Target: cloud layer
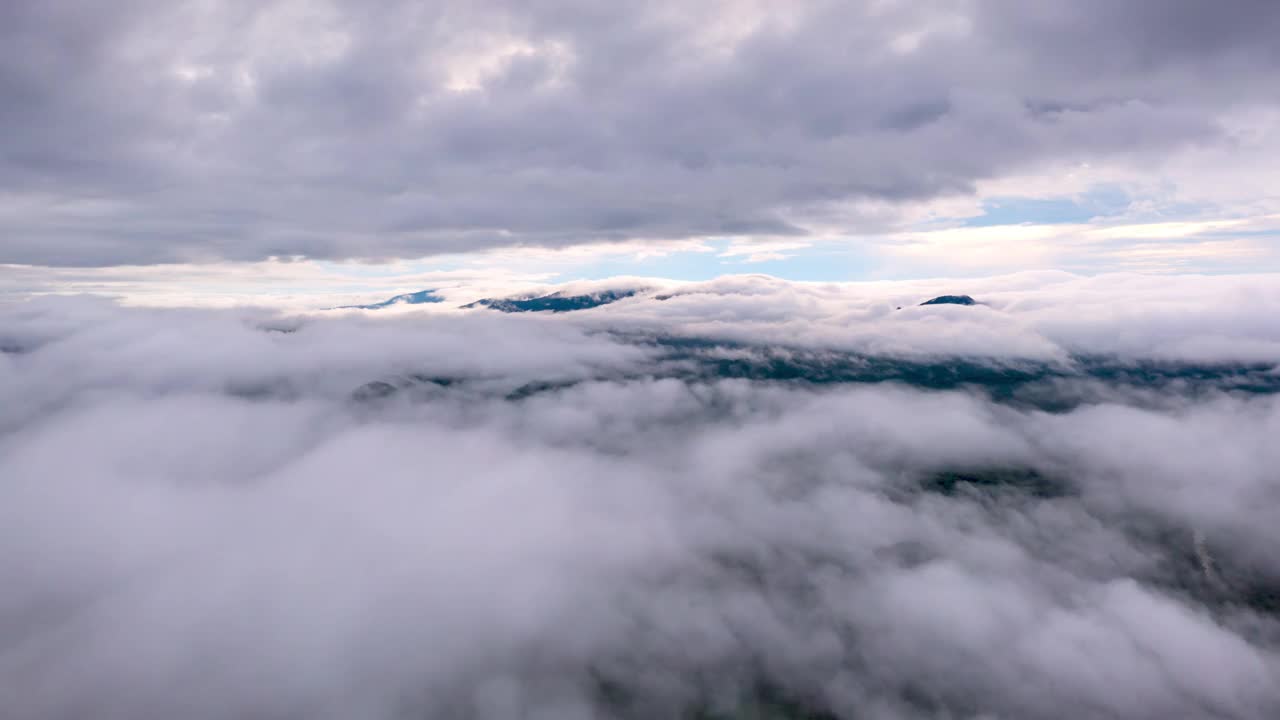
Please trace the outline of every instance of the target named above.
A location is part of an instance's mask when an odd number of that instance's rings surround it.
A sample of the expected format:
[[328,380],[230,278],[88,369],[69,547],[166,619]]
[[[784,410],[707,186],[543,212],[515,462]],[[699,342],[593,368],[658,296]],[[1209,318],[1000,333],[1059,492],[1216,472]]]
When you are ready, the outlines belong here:
[[[295,317],[262,311],[128,309],[90,298],[46,298],[4,308],[0,325],[0,703],[13,718],[287,718],[996,717],[1059,718],[1065,706],[1094,718],[1273,717],[1280,711],[1280,566],[1274,557],[1280,394],[1168,383],[1155,392],[1104,378],[1095,397],[1053,413],[1004,399],[983,386],[936,391],[904,384],[749,380],[683,372],[699,355],[674,356],[654,336],[743,352],[869,354],[884,359],[964,357],[994,365],[1100,356],[1122,365],[1277,365],[1277,339],[1250,320],[1274,309],[1275,285],[1196,278],[1146,287],[1130,278],[1091,280],[1043,277],[984,281],[965,288],[839,287],[745,278],[663,289],[672,298],[632,297],[580,313],[507,315],[490,310],[345,311]],[[891,308],[944,290],[966,290],[988,305]],[[415,377],[417,383],[383,397],[352,395],[363,383]],[[1257,340],[1241,358],[1239,337]]]
[[228,2],[51,3],[19,0],[0,9],[0,182],[9,190],[0,196],[1,263],[84,266],[290,257],[335,258],[411,257],[500,246],[562,246],[627,238],[772,237],[837,230],[840,235],[896,225],[899,205],[970,191],[980,182],[1090,160],[1147,169],[1186,148],[1229,150],[1243,141],[1227,120],[1248,113],[1275,111],[1280,9],[1265,0],[1116,4],[1097,0],[1050,8],[1008,1],[787,3],[784,7],[744,0],[628,4],[472,2]]

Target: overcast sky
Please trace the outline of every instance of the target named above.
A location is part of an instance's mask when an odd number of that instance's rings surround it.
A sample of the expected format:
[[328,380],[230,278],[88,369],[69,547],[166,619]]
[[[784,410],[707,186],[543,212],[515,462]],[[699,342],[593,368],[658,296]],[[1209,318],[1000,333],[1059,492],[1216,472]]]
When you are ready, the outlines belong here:
[[916,277],[1035,269],[1235,272],[1280,266],[1280,4],[1269,0],[1031,3],[1012,0],[638,3],[486,0],[364,3],[315,0],[58,2],[10,0],[0,6],[0,259],[9,266],[1,293],[57,288],[72,267],[104,277],[143,277],[149,265],[182,264],[224,274],[264,272],[263,261],[288,259],[350,281],[372,260],[403,275],[433,271],[521,272],[565,279],[631,274],[697,279],[750,270],[797,279]]

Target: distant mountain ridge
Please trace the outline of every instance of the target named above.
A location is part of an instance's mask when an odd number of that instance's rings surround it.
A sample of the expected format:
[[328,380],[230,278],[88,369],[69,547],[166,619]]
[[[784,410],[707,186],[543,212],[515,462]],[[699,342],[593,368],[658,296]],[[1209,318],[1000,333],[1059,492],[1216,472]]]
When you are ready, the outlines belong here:
[[370,310],[381,309],[395,305],[410,305],[439,303],[445,300],[435,294],[434,290],[429,289],[398,295],[378,303],[359,305],[338,306],[332,309],[366,309]]
[[548,295],[526,298],[485,298],[462,306],[463,309],[485,307],[509,313],[522,312],[542,312],[547,311],[555,313],[587,309],[612,303],[636,295],[639,291],[635,289],[607,290],[595,293],[569,295],[559,291]]
[[920,303],[921,306],[948,304],[971,306],[979,303],[968,295],[942,295]]
[[[589,309],[606,305],[653,290],[641,287],[625,287],[588,292],[572,292],[568,290],[559,290],[541,295],[515,296],[484,298],[459,306],[460,309],[488,308],[506,313],[540,312],[561,313]],[[376,310],[398,305],[431,304],[445,302],[435,291],[430,289],[398,295],[377,303],[341,306],[331,309],[353,309]],[[972,306],[982,304],[969,295],[946,294],[920,302],[919,306],[946,305]],[[652,296],[653,300],[666,301],[678,295],[670,292]]]
[[[651,351],[653,362],[632,372],[604,372],[593,379],[614,381],[672,379],[693,383],[735,380],[809,386],[850,385],[887,383],[930,391],[965,390],[980,392],[994,402],[1055,413],[1098,402],[1118,389],[1162,392],[1175,387],[1187,396],[1204,397],[1221,394],[1254,395],[1280,395],[1280,367],[1273,363],[1198,363],[1177,361],[1133,360],[1097,355],[1074,355],[1066,364],[1028,359],[1001,360],[966,356],[901,357],[850,352],[761,345],[730,340],[692,336],[613,333],[616,340]],[[446,388],[498,388],[483,378],[431,373],[424,369],[420,374],[375,379],[353,390],[352,401],[367,402],[395,395],[437,393]],[[510,401],[571,387],[584,379],[534,379],[497,391]]]

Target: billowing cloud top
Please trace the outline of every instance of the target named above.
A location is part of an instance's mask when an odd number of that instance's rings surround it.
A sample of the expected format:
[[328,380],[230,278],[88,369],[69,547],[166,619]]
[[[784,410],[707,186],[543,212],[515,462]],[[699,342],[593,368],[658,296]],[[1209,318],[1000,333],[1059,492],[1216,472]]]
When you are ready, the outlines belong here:
[[[560,246],[623,239],[805,235],[904,226],[903,208],[1022,173],[1055,173],[1062,165],[1117,164],[1147,172],[1185,151],[1195,160],[1183,178],[1211,178],[1197,200],[1230,214],[1277,211],[1259,195],[1253,150],[1236,158],[1245,180],[1214,173],[1213,151],[1227,153],[1273,135],[1280,67],[1280,5],[1269,0],[1033,3],[999,0],[960,2],[570,2],[353,2],[281,0],[213,3],[130,0],[108,3],[9,0],[0,9],[0,263],[82,266],[298,257],[386,259],[505,246]],[[1188,210],[1165,186],[1140,202]]]
[[[1280,288],[1262,278],[1079,278],[1036,274],[954,286],[790,284],[761,276],[647,287],[603,305],[569,312],[514,312],[442,302],[285,315],[268,311],[129,308],[89,297],[47,297],[0,308],[0,704],[6,718],[482,718],[1060,718],[1065,710],[1095,718],[1275,718],[1280,708],[1280,528],[1275,521],[1280,461]],[[919,305],[933,296],[965,293],[976,305]],[[586,284],[559,289],[581,295],[610,287]]]

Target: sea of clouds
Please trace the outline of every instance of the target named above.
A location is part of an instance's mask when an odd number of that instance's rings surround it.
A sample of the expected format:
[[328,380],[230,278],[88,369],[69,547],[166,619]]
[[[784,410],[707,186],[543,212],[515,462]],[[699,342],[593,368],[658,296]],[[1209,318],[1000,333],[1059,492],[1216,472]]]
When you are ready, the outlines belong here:
[[[0,307],[0,715],[15,720],[177,718],[1061,718],[1270,718],[1280,716],[1280,400],[1275,390],[1280,348],[1280,284],[1276,277],[1092,277],[1037,273],[964,283],[803,284],[749,276],[702,283],[630,283],[646,290],[608,305],[572,313],[507,314],[449,303],[384,312],[132,308],[95,297],[44,297]],[[821,357],[1061,369],[1047,388],[1074,398],[1061,407],[1011,401],[978,383],[928,389],[905,382],[833,382],[716,375],[705,354],[827,353]],[[1072,373],[1083,358],[1176,371],[1159,386]],[[958,289],[982,305],[920,307],[922,299]],[[1238,366],[1254,373],[1246,387],[1195,379]],[[682,340],[699,351],[672,354]]]

